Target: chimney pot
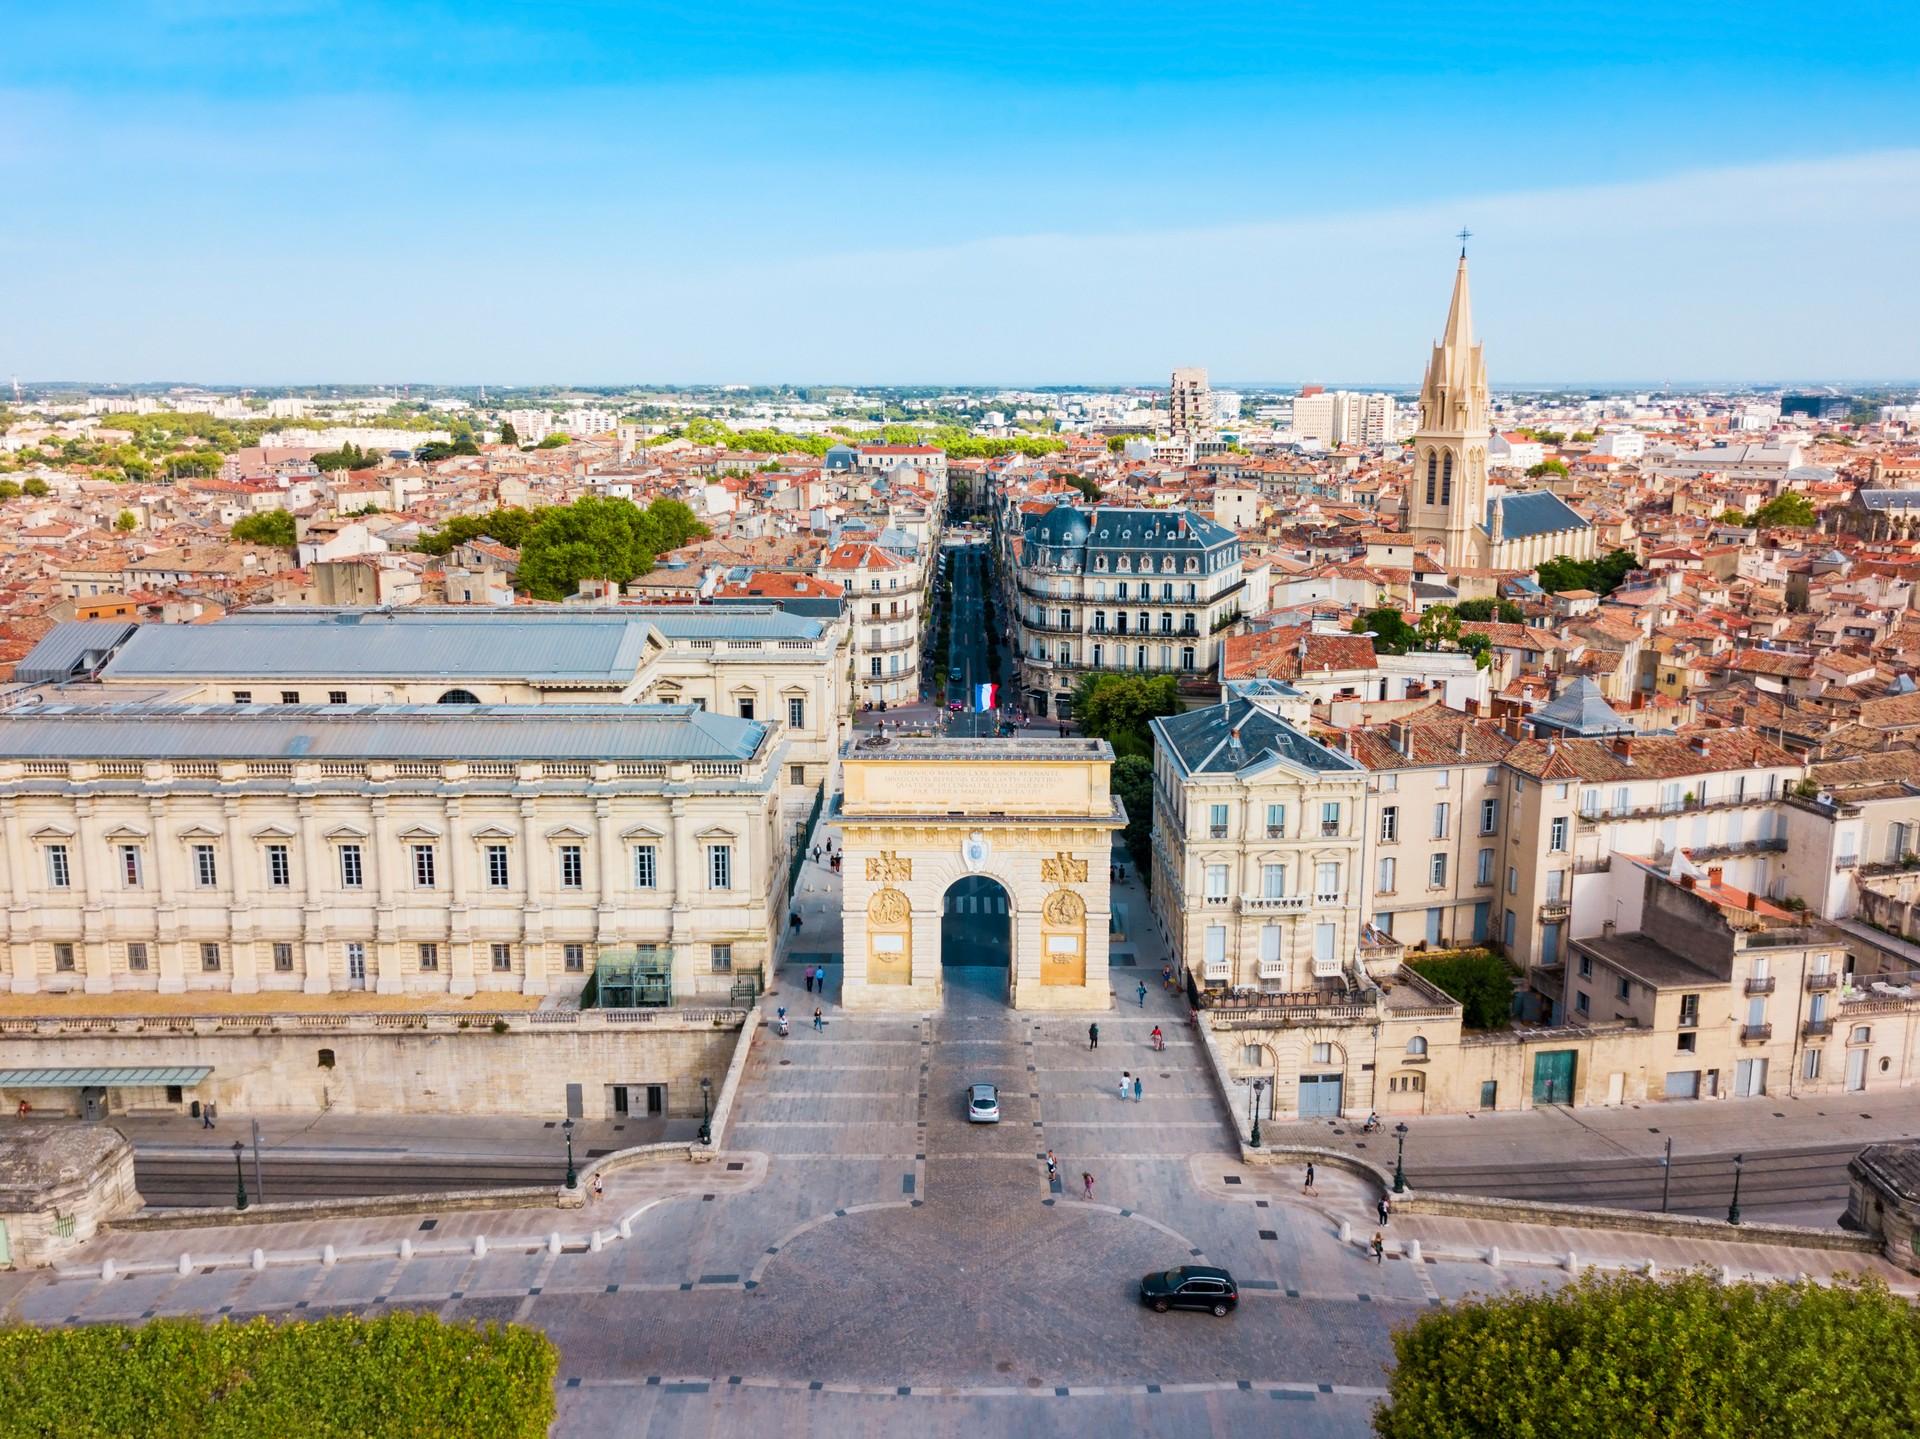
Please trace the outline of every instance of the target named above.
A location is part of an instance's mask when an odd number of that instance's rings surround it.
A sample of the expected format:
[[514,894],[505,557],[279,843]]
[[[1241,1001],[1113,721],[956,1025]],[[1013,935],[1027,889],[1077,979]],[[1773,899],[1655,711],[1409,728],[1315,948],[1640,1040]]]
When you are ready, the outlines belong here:
[[1711,886],[1717,887],[1721,884],[1724,871],[1722,867],[1710,867],[1708,871],[1708,881]]
[[1681,884],[1682,888],[1690,891],[1695,890],[1697,886],[1695,876],[1691,874],[1683,874],[1681,877]]

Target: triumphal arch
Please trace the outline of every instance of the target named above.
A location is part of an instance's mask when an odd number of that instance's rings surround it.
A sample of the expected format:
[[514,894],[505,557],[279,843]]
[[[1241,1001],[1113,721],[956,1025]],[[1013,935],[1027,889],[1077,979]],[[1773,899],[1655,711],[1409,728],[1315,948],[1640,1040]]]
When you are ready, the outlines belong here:
[[[1008,1002],[1022,1010],[1095,1010],[1109,1007],[1108,951],[1111,842],[1127,818],[1109,789],[1113,752],[1104,740],[1084,739],[865,738],[852,741],[841,752],[842,785],[833,816],[843,835],[843,1002],[848,1009],[924,1009],[939,1004],[946,966],[1006,963]],[[982,916],[981,939],[956,937],[955,910]],[[1005,927],[995,936],[990,924],[1002,914]]]

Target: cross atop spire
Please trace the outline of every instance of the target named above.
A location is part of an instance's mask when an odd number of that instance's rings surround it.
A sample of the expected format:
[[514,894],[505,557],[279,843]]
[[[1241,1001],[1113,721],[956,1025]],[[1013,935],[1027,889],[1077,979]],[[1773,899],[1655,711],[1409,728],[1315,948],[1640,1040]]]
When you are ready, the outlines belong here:
[[1461,242],[1461,255],[1463,259],[1466,254],[1467,241],[1471,238],[1473,232],[1469,229],[1463,226],[1461,230],[1458,232],[1457,237]]

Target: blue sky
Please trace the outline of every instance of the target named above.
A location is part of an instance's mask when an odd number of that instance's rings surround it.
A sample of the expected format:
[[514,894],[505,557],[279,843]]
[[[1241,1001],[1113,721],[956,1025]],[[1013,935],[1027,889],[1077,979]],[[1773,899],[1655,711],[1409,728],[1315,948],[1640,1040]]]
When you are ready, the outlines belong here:
[[1915,377],[1920,362],[1920,6],[1208,3],[873,4],[319,3],[315,0],[0,1],[0,181],[13,201],[0,231],[0,371],[35,377],[594,383],[677,381],[1114,382],[1160,380],[1173,364],[1206,364],[1220,381],[1413,382],[1444,315],[1455,228],[1472,226],[1477,316],[1494,382]]

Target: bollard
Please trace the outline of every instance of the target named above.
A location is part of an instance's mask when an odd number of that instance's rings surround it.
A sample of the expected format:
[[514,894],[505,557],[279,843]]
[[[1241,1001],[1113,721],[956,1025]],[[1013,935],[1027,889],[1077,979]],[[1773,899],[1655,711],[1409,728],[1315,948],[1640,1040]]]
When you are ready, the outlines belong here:
[[1497,1268],[1501,1266],[1501,1252],[1498,1246],[1490,1246],[1487,1252],[1486,1261],[1490,1267]]
[[102,1262],[101,1271],[101,1282],[111,1282],[116,1276],[116,1267],[113,1259],[108,1259]]
[[333,1267],[337,1261],[336,1249],[331,1243],[323,1246],[321,1253],[321,1262],[324,1267]]
[[1339,1229],[1339,1239],[1344,1244],[1351,1243],[1353,1238],[1352,1224],[1349,1220],[1342,1220]]
[[589,1245],[589,1251],[595,1253],[603,1252],[603,1235],[596,1229],[590,1234]]
[[254,1271],[263,1271],[266,1266],[266,1257],[263,1249],[256,1248],[251,1251],[250,1266]]
[[1733,1273],[1730,1266],[1722,1264],[1719,1269],[1719,1282],[1723,1285],[1731,1285],[1734,1281]]
[[1406,1241],[1405,1246],[1406,1259],[1414,1263],[1422,1263],[1422,1257],[1421,1243],[1416,1239]]
[[619,1235],[623,1240],[632,1239],[632,1226],[630,1218],[622,1218],[618,1226]]
[[1578,1263],[1577,1254],[1570,1249],[1566,1254],[1563,1261],[1565,1269],[1570,1273],[1578,1273]]
[[409,1238],[402,1238],[399,1247],[399,1258],[404,1261],[411,1260],[414,1254],[413,1241]]
[[487,1242],[485,1237],[481,1235],[476,1235],[473,1241],[473,1257],[478,1258],[484,1258],[487,1253]]
[[192,1271],[190,1255],[186,1253],[182,1253],[179,1258],[176,1271],[183,1276],[189,1275]]
[[562,1239],[556,1231],[549,1234],[546,1246],[547,1252],[551,1255],[559,1255],[562,1251]]

